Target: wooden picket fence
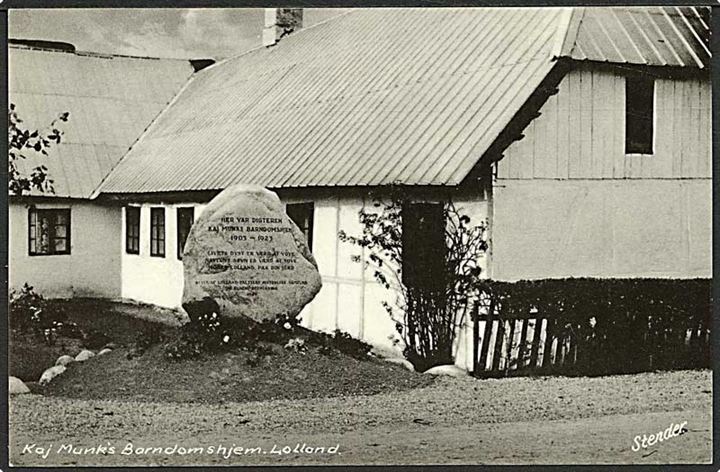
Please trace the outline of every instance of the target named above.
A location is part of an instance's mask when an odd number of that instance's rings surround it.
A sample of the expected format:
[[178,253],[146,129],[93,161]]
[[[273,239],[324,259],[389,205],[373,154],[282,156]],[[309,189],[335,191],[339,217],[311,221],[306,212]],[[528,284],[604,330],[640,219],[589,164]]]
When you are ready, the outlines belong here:
[[[639,317],[629,319],[627,323],[618,327],[610,334],[588,336],[587,326],[559,321],[550,314],[531,313],[511,319],[504,319],[476,310],[474,316],[474,352],[475,366],[473,374],[477,377],[496,377],[526,375],[595,375],[615,373],[626,373],[661,369],[707,367],[710,363],[710,316],[700,316],[673,328],[653,329],[653,319]],[[626,335],[629,329],[632,334],[629,338],[618,339],[624,330]]]

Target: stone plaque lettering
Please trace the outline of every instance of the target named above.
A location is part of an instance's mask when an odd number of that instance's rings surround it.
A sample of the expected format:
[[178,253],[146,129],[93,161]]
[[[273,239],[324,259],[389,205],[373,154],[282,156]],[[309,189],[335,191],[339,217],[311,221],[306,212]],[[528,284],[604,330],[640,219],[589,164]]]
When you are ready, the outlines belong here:
[[244,316],[260,321],[282,314],[296,315],[319,291],[321,283],[316,263],[306,244],[303,234],[285,213],[283,205],[276,194],[258,186],[235,185],[223,191],[212,200],[193,226],[187,240],[183,257],[185,281],[184,286],[183,305],[192,318],[193,305],[202,300],[213,299],[220,307],[222,315],[232,317]]

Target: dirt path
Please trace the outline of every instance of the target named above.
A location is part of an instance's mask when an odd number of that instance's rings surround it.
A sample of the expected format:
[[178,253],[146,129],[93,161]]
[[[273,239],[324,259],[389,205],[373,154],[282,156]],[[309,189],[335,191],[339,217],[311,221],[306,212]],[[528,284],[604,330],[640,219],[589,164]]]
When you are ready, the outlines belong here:
[[[711,374],[708,370],[592,378],[501,379],[497,380],[445,379],[430,387],[405,392],[362,397],[204,405],[72,400],[31,395],[13,398],[10,404],[11,462],[15,465],[167,465],[330,464],[493,463],[695,463],[711,461]],[[665,429],[672,423],[687,422],[687,433],[638,452],[631,451],[634,435],[651,434]],[[57,452],[62,444],[86,447],[111,446],[115,450],[105,454]],[[338,445],[338,454],[310,454],[291,451],[298,444],[314,447]],[[219,444],[232,452],[234,447],[263,449],[249,454],[217,454]],[[51,450],[46,459],[23,449],[27,443]],[[158,447],[172,449],[138,454],[137,448]],[[182,455],[175,445],[204,450]],[[280,451],[287,445],[291,452],[280,456],[269,451]],[[132,443],[133,454],[125,455],[127,444]]]

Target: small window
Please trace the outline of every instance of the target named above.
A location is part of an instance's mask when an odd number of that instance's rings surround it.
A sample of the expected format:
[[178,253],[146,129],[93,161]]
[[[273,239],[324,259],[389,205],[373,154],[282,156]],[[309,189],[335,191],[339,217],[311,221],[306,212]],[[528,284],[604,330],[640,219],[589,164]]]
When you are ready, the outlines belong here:
[[177,215],[177,259],[182,261],[182,255],[185,243],[194,221],[194,207],[189,207],[187,208],[177,208],[176,217]]
[[151,208],[151,218],[150,251],[150,255],[154,257],[165,257],[165,208]]
[[445,290],[445,258],[447,249],[445,238],[445,218],[442,204],[436,203],[406,203],[402,209],[402,281],[405,287],[434,292]]
[[29,255],[53,255],[70,254],[70,209],[29,209]]
[[125,208],[126,216],[126,253],[131,254],[139,254],[140,252],[140,207],[129,206]]
[[625,150],[626,154],[653,154],[654,98],[654,82],[652,78],[638,77],[626,77],[626,103]]
[[312,250],[313,228],[314,202],[305,203],[287,204],[286,211],[288,215],[303,233],[306,239],[309,249]]

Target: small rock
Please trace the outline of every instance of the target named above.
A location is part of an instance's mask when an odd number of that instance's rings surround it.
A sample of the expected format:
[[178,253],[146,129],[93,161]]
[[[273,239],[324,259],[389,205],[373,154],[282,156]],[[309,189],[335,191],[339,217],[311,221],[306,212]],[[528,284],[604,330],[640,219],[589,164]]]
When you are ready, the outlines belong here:
[[40,385],[46,385],[50,383],[53,379],[64,372],[65,372],[66,368],[64,365],[56,365],[44,371],[39,381]]
[[85,349],[84,348],[75,358],[75,360],[79,362],[87,360],[95,356],[95,355],[92,351]]
[[401,365],[410,371],[415,371],[414,367],[411,362],[405,359],[399,358],[387,358],[389,359],[385,359],[385,361],[395,364]]
[[417,418],[413,420],[414,423],[423,425],[428,426],[433,424],[432,422],[421,418]]
[[22,380],[12,376],[9,377],[8,392],[10,395],[17,394],[22,394],[31,393],[29,388],[25,384]]
[[117,348],[117,347],[116,343],[111,342],[109,343],[108,343],[103,346],[103,350],[107,349],[112,350]]
[[108,353],[113,351],[112,350],[111,348],[103,348],[102,350],[97,353],[97,356],[103,355]]
[[431,375],[441,376],[464,377],[468,375],[466,371],[460,368],[455,365],[438,365],[424,372]]
[[55,365],[57,366],[59,365],[66,366],[71,363],[75,362],[74,358],[68,355],[62,355],[56,360]]

